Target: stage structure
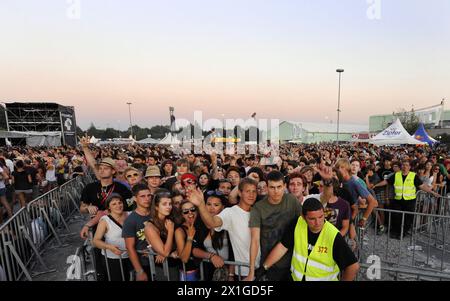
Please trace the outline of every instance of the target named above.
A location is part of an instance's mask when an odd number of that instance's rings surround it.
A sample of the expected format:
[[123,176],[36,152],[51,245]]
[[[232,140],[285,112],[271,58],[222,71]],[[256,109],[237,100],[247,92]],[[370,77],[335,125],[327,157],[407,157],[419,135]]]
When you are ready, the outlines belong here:
[[47,133],[52,132],[59,133],[61,137],[61,144],[66,145],[74,146],[77,144],[76,129],[76,120],[74,107],[70,106],[65,106],[55,103],[28,103],[16,103],[5,103],[6,126],[8,131],[15,132],[35,132],[45,132]]

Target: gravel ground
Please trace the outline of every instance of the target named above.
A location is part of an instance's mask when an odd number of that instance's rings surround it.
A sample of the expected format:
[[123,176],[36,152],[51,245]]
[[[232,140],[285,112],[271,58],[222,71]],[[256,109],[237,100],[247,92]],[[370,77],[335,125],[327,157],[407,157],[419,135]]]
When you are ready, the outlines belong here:
[[[83,242],[79,235],[79,231],[86,221],[78,217],[77,219],[73,219],[69,224],[70,234],[67,235],[67,231],[59,231],[65,235],[60,238],[64,246],[58,246],[56,240],[51,241],[50,245],[44,251],[43,257],[45,262],[49,268],[56,271],[39,275],[33,276],[33,281],[65,281],[67,270],[70,266],[67,262],[68,257],[76,252],[77,247],[81,246]],[[32,271],[34,273],[38,273],[43,270],[42,265],[37,264]]]
[[[437,235],[432,232],[431,239],[427,232],[423,233],[414,233],[414,236],[407,236],[400,240],[389,238],[388,234],[376,235],[374,229],[369,228],[364,232],[363,246],[360,252],[360,261],[362,264],[373,265],[373,261],[368,261],[369,256],[374,255],[378,256],[381,261],[381,278],[376,280],[439,280],[438,278],[425,275],[425,270],[445,273],[450,281],[450,229],[445,230],[447,235],[444,249],[442,241],[436,240],[436,236],[443,238],[443,231],[438,231]],[[359,276],[359,280],[368,280],[366,268],[362,268]],[[411,274],[401,273],[385,270],[390,269],[406,271],[411,271]]]

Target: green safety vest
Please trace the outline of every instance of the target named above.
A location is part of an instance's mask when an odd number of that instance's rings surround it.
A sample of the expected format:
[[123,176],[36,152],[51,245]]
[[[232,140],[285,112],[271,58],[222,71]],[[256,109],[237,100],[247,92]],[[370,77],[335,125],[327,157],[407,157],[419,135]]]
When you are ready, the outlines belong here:
[[416,188],[414,184],[414,180],[416,175],[414,172],[409,172],[404,182],[403,181],[402,172],[397,172],[395,175],[394,189],[395,193],[395,199],[400,201],[403,197],[404,200],[412,200],[416,198]]
[[295,230],[294,239],[294,250],[291,265],[292,278],[296,281],[302,281],[304,275],[306,281],[339,281],[338,277],[340,272],[339,268],[333,258],[333,249],[334,241],[339,232],[337,228],[327,221],[325,221],[323,228],[313,249],[308,256],[308,225],[302,216],[298,220]]

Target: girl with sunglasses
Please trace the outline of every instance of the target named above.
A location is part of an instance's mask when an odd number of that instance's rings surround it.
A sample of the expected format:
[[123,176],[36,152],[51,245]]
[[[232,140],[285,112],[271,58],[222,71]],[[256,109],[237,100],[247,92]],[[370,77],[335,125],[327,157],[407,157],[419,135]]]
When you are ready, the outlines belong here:
[[178,271],[176,257],[176,247],[174,243],[175,224],[174,221],[172,201],[170,192],[164,189],[156,190],[151,206],[149,220],[145,228],[145,236],[153,251],[157,253],[155,271],[157,281],[162,281],[166,280],[162,264],[167,258],[169,269],[169,277],[170,281],[178,281]]
[[142,182],[142,173],[137,169],[133,167],[128,167],[130,168],[125,169],[124,174],[126,180],[131,189],[137,184]]
[[199,281],[199,264],[195,260],[191,259],[192,255],[193,245],[202,238],[198,236],[205,231],[198,231],[201,225],[196,224],[197,218],[197,208],[191,202],[184,200],[181,204],[181,212],[184,219],[183,223],[175,232],[176,245],[178,254],[184,266],[180,270],[180,281]]

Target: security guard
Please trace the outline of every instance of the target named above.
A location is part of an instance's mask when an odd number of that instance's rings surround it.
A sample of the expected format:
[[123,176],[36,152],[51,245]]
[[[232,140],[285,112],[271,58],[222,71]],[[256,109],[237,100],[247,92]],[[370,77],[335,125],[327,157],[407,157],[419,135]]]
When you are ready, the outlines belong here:
[[265,272],[279,260],[289,249],[293,249],[293,254],[291,264],[291,276],[294,281],[336,281],[340,280],[351,281],[355,279],[359,269],[359,265],[355,256],[337,229],[330,223],[325,220],[323,207],[319,200],[315,198],[309,198],[304,203],[302,209],[302,216],[289,227],[282,239],[272,250],[256,273],[256,278],[261,279]]
[[[391,177],[376,184],[373,188],[384,186],[388,184],[394,186],[395,197],[392,203],[391,201],[391,209],[396,210],[410,212],[414,212],[416,205],[416,196],[417,188],[429,193],[436,197],[440,197],[440,195],[432,190],[429,186],[425,185],[415,173],[410,171],[411,168],[409,160],[403,160],[401,170],[392,175]],[[399,239],[401,231],[402,214],[398,214],[392,213],[392,221],[391,238]],[[403,233],[408,234],[413,222],[413,214],[405,214],[404,222]]]

